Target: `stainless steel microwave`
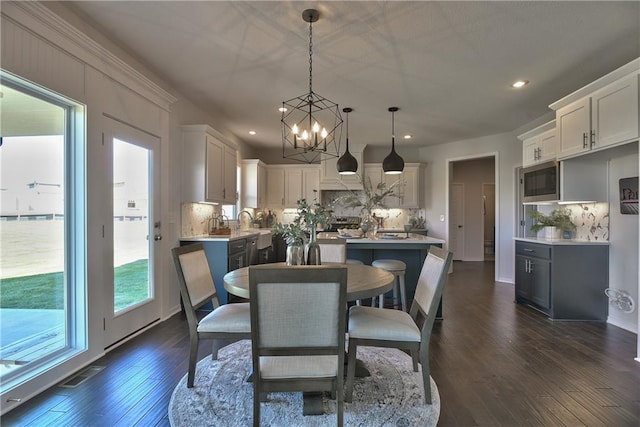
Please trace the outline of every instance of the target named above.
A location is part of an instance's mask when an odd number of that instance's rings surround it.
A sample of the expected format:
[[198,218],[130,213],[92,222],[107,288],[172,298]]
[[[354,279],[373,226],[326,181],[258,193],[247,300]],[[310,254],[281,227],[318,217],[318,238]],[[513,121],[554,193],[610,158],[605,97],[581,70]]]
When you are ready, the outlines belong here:
[[556,201],[560,200],[560,164],[555,160],[523,169],[523,202],[528,203],[546,201]]

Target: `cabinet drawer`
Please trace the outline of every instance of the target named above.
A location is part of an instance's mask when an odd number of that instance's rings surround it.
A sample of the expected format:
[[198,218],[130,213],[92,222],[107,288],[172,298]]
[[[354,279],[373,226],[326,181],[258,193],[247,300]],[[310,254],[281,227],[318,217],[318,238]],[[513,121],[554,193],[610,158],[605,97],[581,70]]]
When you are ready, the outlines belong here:
[[245,249],[246,241],[245,239],[237,239],[239,240],[234,240],[229,242],[229,252],[228,250],[229,255],[240,253],[244,253]]
[[524,242],[517,241],[516,244],[516,254],[540,258],[545,259],[551,259],[551,246],[547,245]]

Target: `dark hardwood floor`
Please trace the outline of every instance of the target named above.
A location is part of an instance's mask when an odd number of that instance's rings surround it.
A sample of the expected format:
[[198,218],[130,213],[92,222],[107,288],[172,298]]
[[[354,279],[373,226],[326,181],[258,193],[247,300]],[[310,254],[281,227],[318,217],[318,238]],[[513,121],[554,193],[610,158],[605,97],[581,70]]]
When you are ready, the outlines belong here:
[[[608,324],[587,322],[553,322],[534,310],[513,303],[513,286],[493,282],[493,262],[456,262],[444,293],[444,320],[435,324],[431,345],[431,367],[442,401],[439,426],[577,426],[640,426],[640,364],[633,360],[636,350],[636,335]],[[168,426],[167,407],[173,388],[187,370],[188,340],[186,320],[177,315],[111,352],[93,364],[107,366],[104,370],[74,389],[54,387],[2,417],[1,425],[154,426]],[[201,347],[201,358],[210,352],[208,344]]]

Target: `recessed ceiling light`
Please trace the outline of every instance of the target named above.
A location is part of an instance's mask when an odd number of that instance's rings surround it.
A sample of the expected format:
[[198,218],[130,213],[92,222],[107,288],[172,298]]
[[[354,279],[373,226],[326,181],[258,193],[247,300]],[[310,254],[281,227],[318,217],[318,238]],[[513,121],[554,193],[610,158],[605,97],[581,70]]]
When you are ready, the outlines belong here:
[[277,110],[281,112],[286,112],[287,110],[287,108],[283,107],[281,107]]
[[403,138],[406,139],[411,139],[412,137],[412,135],[408,134],[406,136],[405,134]]
[[252,135],[256,135],[256,131],[252,130],[248,132],[250,133],[248,134]]
[[528,84],[530,82],[527,80],[519,80],[515,82],[512,85],[513,88],[521,88]]

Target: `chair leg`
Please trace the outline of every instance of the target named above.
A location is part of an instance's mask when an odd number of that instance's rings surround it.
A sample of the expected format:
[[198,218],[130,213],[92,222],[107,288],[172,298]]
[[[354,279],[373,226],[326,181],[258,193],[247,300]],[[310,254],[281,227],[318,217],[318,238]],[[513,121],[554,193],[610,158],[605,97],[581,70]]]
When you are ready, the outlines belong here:
[[254,375],[253,390],[254,390],[253,397],[253,427],[260,427],[260,406],[261,398],[263,393],[260,393],[256,378]]
[[418,372],[419,350],[411,349],[410,352],[412,358],[413,370],[414,372]]
[[421,348],[420,352],[422,369],[423,387],[424,388],[425,402],[427,404],[432,404],[432,399],[430,385],[430,369],[429,360],[428,347],[426,348]]
[[356,359],[357,345],[354,339],[350,338],[348,346],[348,356],[347,375],[346,392],[344,398],[345,402],[352,402],[353,388],[354,383]]
[[406,292],[405,281],[405,276],[406,275],[402,274],[398,276],[400,291],[401,301],[402,311],[407,312]]
[[197,363],[198,343],[199,343],[197,335],[191,335],[190,340],[190,346],[189,361],[188,372],[187,387],[192,389],[194,382],[195,373],[196,361]]
[[215,339],[213,339],[212,350],[212,360],[218,360],[218,352],[220,348],[222,348],[221,342],[219,340]]
[[336,396],[337,426],[342,427],[344,423],[343,419],[344,407],[344,382],[343,378],[337,378]]
[[379,297],[379,308],[384,308],[384,294],[381,294]]

